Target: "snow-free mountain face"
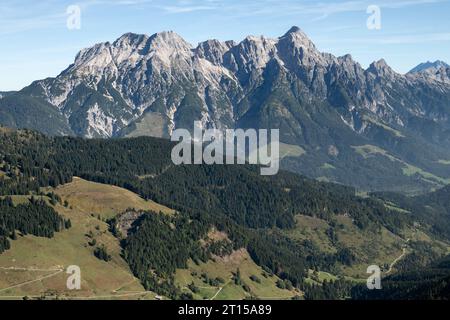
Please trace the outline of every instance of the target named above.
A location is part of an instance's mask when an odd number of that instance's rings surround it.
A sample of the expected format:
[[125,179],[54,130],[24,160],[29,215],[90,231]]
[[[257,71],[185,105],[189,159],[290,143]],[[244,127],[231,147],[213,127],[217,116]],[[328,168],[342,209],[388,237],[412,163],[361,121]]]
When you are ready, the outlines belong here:
[[442,61],[438,60],[434,62],[428,62],[420,64],[411,70],[408,75],[415,77],[422,77],[450,84],[450,66],[446,63]]
[[[71,65],[57,77],[38,81],[16,94],[10,95],[0,100],[0,124],[16,127],[28,127],[52,134],[76,135],[91,138],[102,138],[145,135],[167,137],[177,128],[192,129],[194,121],[200,120],[205,128],[279,128],[286,152],[284,162],[286,168],[313,176],[372,189],[380,189],[380,186],[413,185],[419,189],[439,186],[450,177],[450,153],[450,94],[449,69],[442,65],[424,66],[406,75],[397,74],[383,59],[375,62],[365,69],[349,55],[339,57],[320,52],[301,29],[294,27],[281,37],[249,36],[239,43],[208,40],[194,47],[174,32],[162,32],[150,36],[127,33],[112,43],[107,42],[82,50]],[[367,171],[359,166],[366,161]],[[355,171],[360,170],[362,174],[355,176]]]
[[[142,134],[168,136],[176,127],[191,128],[194,120],[201,120],[205,127],[225,128],[239,126],[240,122],[253,122],[248,113],[261,106],[261,102],[250,101],[261,97],[261,89],[267,94],[274,90],[277,80],[296,87],[299,92],[290,91],[294,98],[328,102],[331,106],[338,108],[344,122],[356,131],[363,131],[365,125],[360,112],[367,112],[383,121],[403,126],[408,120],[404,113],[428,115],[430,107],[412,97],[406,101],[389,101],[393,98],[389,93],[394,84],[406,90],[413,87],[427,86],[427,77],[402,76],[391,69],[384,60],[374,62],[366,71],[349,55],[341,57],[319,52],[311,40],[297,27],[293,27],[284,36],[274,39],[258,36],[249,36],[239,43],[209,40],[194,47],[174,32],[162,32],[150,36],[127,33],[112,43],[101,43],[82,51],[77,55],[74,63],[57,77],[36,82],[24,90],[54,106],[65,116],[72,131],[77,135],[88,137],[112,137],[125,133],[130,134],[139,127]],[[417,69],[419,73],[445,65],[440,61]],[[159,132],[152,132],[153,128],[145,129],[146,125],[158,123]],[[433,115],[446,122],[447,113]],[[448,89],[435,87],[436,94]]]
[[424,63],[422,63],[416,66],[416,67],[409,71],[409,73],[416,73],[425,71],[429,69],[439,69],[443,67],[445,68],[449,68],[450,66],[446,63],[442,61],[438,60],[434,61],[436,62],[432,62],[428,61]]

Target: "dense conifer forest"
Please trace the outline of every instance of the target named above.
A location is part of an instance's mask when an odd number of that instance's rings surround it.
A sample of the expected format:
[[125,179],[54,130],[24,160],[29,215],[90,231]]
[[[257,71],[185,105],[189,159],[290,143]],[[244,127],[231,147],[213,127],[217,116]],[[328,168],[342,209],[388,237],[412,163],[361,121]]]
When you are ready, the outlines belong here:
[[35,236],[52,238],[55,232],[57,232],[66,227],[67,224],[62,217],[60,217],[52,207],[48,206],[44,200],[32,198],[30,199],[29,203],[15,206],[11,198],[7,197],[0,200],[0,254],[10,248],[9,239],[15,240],[17,237],[17,231],[24,235],[30,234]]
[[[416,208],[420,199],[391,194],[375,194],[360,198],[352,188],[330,183],[324,183],[281,171],[277,176],[265,177],[259,175],[259,168],[252,166],[223,165],[219,166],[196,165],[188,166],[174,166],[170,159],[171,143],[161,139],[149,138],[98,140],[87,140],[69,137],[48,137],[29,131],[12,131],[2,130],[0,134],[0,196],[35,194],[40,193],[40,187],[55,186],[70,182],[75,175],[91,181],[119,186],[174,209],[179,213],[171,217],[158,214],[146,214],[137,222],[138,226],[122,243],[124,257],[134,273],[147,288],[174,298],[186,297],[173,285],[173,275],[176,268],[184,268],[189,259],[199,262],[208,260],[212,252],[199,247],[199,242],[212,226],[227,233],[235,249],[246,248],[255,262],[259,265],[306,292],[305,298],[349,298],[351,284],[344,280],[326,283],[319,287],[304,283],[308,270],[330,270],[338,263],[352,265],[354,258],[352,253],[344,248],[333,254],[320,253],[309,241],[294,241],[281,231],[295,227],[295,215],[304,215],[331,221],[335,215],[348,215],[360,230],[384,227],[394,233],[416,221],[426,224],[444,220],[450,210],[446,189],[428,196],[428,206]],[[9,198],[1,201],[0,230],[0,244],[5,250],[14,230],[41,236],[50,236],[65,225],[52,209],[41,202],[33,200],[29,204],[13,207]],[[449,239],[450,223],[429,228],[439,237]],[[410,210],[399,213],[385,205],[387,198]],[[100,250],[95,254],[101,259],[108,261],[108,253]],[[420,209],[432,212],[431,217]],[[114,230],[114,219],[110,226]]]

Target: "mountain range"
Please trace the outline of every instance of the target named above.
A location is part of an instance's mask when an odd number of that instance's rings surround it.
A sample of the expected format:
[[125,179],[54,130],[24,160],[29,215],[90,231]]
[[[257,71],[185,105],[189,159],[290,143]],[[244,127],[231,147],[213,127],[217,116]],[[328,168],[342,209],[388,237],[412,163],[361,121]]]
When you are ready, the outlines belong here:
[[128,33],[111,43],[105,42],[80,51],[72,64],[57,77],[36,81],[20,91],[11,93],[0,93],[0,125],[16,128],[29,128],[51,135],[71,135],[89,138],[100,138],[150,136],[168,138],[175,128],[193,129],[193,121],[201,120],[205,128],[280,128],[282,167],[322,180],[352,185],[365,191],[389,190],[416,193],[433,190],[450,183],[450,67],[442,61],[422,64],[404,75],[395,72],[383,59],[375,62],[365,69],[349,55],[338,57],[320,51],[301,29],[294,27],[281,37],[249,36],[240,42],[209,40],[194,47],[174,32],[161,32],[151,36]]
[[409,73],[417,73],[425,71],[436,70],[438,70],[442,68],[446,69],[450,66],[446,63],[440,60],[437,60],[433,62],[428,61],[424,63],[422,63],[417,66],[409,71]]

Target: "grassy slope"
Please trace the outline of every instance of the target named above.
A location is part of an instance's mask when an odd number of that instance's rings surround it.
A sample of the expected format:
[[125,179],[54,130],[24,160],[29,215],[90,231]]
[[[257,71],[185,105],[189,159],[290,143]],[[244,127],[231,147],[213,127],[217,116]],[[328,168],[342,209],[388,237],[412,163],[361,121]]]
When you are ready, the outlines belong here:
[[383,228],[379,231],[362,231],[356,227],[348,217],[340,216],[336,219],[339,226],[337,229],[338,238],[340,243],[349,248],[358,256],[359,260],[356,264],[350,267],[342,266],[342,270],[345,275],[357,278],[367,278],[367,267],[371,265],[377,265],[381,267],[387,266],[397,257],[402,254],[402,247],[405,243],[404,239]]
[[[72,228],[55,234],[55,238],[49,239],[30,236],[20,237],[15,241],[11,241],[12,248],[0,256],[0,299],[13,298],[19,298],[23,296],[40,296],[45,293],[55,292],[60,296],[69,296],[75,298],[98,298],[102,299],[119,298],[127,299],[146,298],[154,298],[154,293],[145,293],[138,280],[131,273],[126,263],[120,256],[120,248],[118,240],[109,232],[107,224],[97,218],[107,218],[129,207],[139,209],[160,210],[166,212],[172,212],[172,210],[152,202],[147,202],[130,192],[120,188],[88,182],[80,179],[76,179],[72,183],[59,187],[56,191],[64,200],[68,200],[71,208],[66,208],[58,204],[55,209],[66,218],[71,218]],[[66,288],[67,275],[65,269],[70,265],[77,265],[81,268],[82,280],[82,290],[69,292]],[[93,233],[98,245],[104,244],[113,258],[108,264],[96,258],[93,254],[94,247],[88,245],[90,238],[86,236],[89,232]],[[6,290],[3,289],[22,283],[35,280],[54,273],[55,275],[41,281],[37,281]],[[5,270],[9,268],[41,269],[49,271]],[[58,273],[58,269],[64,269],[64,271]]]
[[[364,145],[362,146],[351,146],[355,151],[366,159],[371,156],[375,154],[382,155],[388,158],[392,161],[401,163],[403,166],[403,174],[407,176],[412,176],[416,174],[420,175],[423,180],[431,183],[436,185],[437,187],[441,187],[450,184],[450,179],[443,178],[423,170],[400,159],[395,157],[390,154],[385,150],[376,146],[370,145]],[[444,162],[439,162],[442,164]]]
[[[146,293],[139,281],[131,273],[125,261],[121,258],[119,242],[108,230],[108,225],[103,221],[129,208],[159,211],[171,214],[173,210],[153,202],[144,200],[134,193],[118,187],[89,182],[79,178],[74,178],[73,182],[59,187],[54,190],[62,199],[69,202],[68,208],[59,204],[55,205],[56,210],[67,219],[71,218],[72,228],[55,234],[54,238],[48,239],[31,236],[20,237],[15,241],[11,241],[12,248],[0,256],[0,299],[19,299],[24,296],[35,297],[56,295],[62,298],[83,299],[135,299],[140,298],[155,299],[155,293]],[[183,288],[193,281],[202,289],[197,299],[209,298],[222,299],[241,299],[250,295],[241,287],[228,282],[218,294],[219,288],[203,284],[200,275],[205,272],[212,278],[219,277],[229,281],[236,270],[240,269],[243,282],[249,286],[253,295],[263,298],[280,299],[287,299],[299,294],[299,292],[278,289],[276,286],[277,276],[263,277],[263,270],[253,262],[245,250],[240,250],[225,258],[218,258],[205,264],[197,265],[190,263],[188,270],[179,270],[176,275],[177,283]],[[82,278],[82,291],[69,291],[65,288],[68,275],[64,272],[69,265],[77,265],[81,268]],[[93,254],[94,247],[88,246],[91,238],[87,236],[91,231],[98,245],[105,244],[113,260],[107,263],[96,258]],[[17,203],[27,202],[30,196],[15,196],[13,200]],[[250,280],[250,275],[257,275],[261,280],[260,284]],[[43,271],[15,270],[7,270],[11,268],[38,269]],[[194,271],[198,273],[197,278],[190,275]],[[20,285],[29,281],[35,281],[28,284]],[[2,290],[17,285],[12,289]],[[42,280],[38,279],[49,276]]]
[[436,250],[441,250],[445,247],[449,247],[448,244],[435,241],[419,230],[404,230],[401,237],[393,234],[384,228],[378,230],[361,230],[354,225],[349,217],[343,216],[336,216],[335,221],[336,225],[335,229],[338,239],[337,243],[332,243],[326,233],[327,230],[330,226],[326,221],[316,218],[301,215],[296,217],[296,228],[285,232],[291,239],[300,240],[310,239],[322,252],[332,253],[336,252],[339,246],[349,248],[358,256],[358,260],[353,266],[340,266],[339,274],[355,280],[367,278],[366,270],[369,265],[378,265],[382,268],[387,269],[390,264],[403,253],[403,249],[407,244],[407,239],[432,243]]
[[[155,293],[145,293],[139,282],[131,273],[126,263],[120,256],[120,248],[118,240],[108,231],[108,227],[104,220],[110,218],[128,208],[162,211],[171,214],[173,210],[153,202],[148,202],[131,192],[117,187],[89,182],[76,177],[72,183],[58,187],[55,192],[70,203],[68,209],[59,204],[55,206],[59,213],[72,221],[72,228],[55,234],[54,239],[49,239],[26,236],[11,242],[13,248],[0,255],[0,299],[15,298],[55,293],[62,297],[118,299],[155,298]],[[385,267],[401,255],[407,239],[434,242],[426,234],[418,230],[405,230],[401,238],[384,229],[380,231],[360,230],[354,225],[349,217],[339,215],[335,219],[338,243],[332,243],[326,233],[330,226],[326,221],[316,218],[300,215],[296,217],[297,225],[295,229],[285,231],[288,236],[297,240],[311,239],[323,252],[334,253],[339,246],[351,248],[357,255],[359,259],[357,263],[350,267],[341,266],[338,273],[355,280],[366,279],[366,267],[375,264]],[[240,299],[251,296],[270,299],[288,299],[302,294],[294,291],[282,290],[276,287],[277,276],[264,276],[265,272],[253,262],[246,250],[240,250],[227,257],[221,258],[197,265],[190,261],[188,270],[177,270],[176,283],[187,291],[187,285],[193,282],[201,290],[193,296],[197,299]],[[70,265],[79,265],[82,271],[82,291],[70,292],[66,290],[66,278],[65,269]],[[93,253],[94,247],[87,245],[90,240],[87,233],[92,233],[98,244],[105,244],[113,260],[107,263],[94,257]],[[201,276],[204,272],[211,278],[220,277],[225,280],[225,285],[214,287],[204,283]],[[242,281],[251,288],[250,294],[230,280],[238,268],[241,273]],[[318,273],[319,281],[326,279],[333,279],[334,275],[322,272]],[[17,203],[26,201],[31,196],[15,196],[13,200]],[[258,284],[250,279],[250,275],[255,275],[262,281]],[[11,270],[8,268],[42,269],[41,271],[19,270]],[[33,282],[6,290],[5,289],[28,281]],[[38,278],[48,276],[42,280]]]
[[[193,296],[199,300],[207,299],[223,300],[234,299],[241,299],[252,296],[264,299],[289,299],[302,293],[299,292],[279,289],[276,285],[276,282],[279,278],[275,276],[270,276],[264,277],[265,272],[258,266],[253,261],[246,250],[242,249],[238,251],[235,251],[229,256],[222,258],[215,258],[215,261],[211,261],[197,265],[191,262],[189,264],[189,269],[185,270],[178,270],[176,274],[176,283],[185,291],[190,292],[187,286],[193,282],[201,291]],[[203,273],[207,274],[209,278],[213,279],[220,276],[226,282],[218,287],[213,287],[208,284],[204,283],[201,277]],[[239,268],[242,281],[251,288],[251,293],[246,292],[241,286],[237,286],[232,279],[233,275]],[[261,283],[254,282],[249,277],[255,274],[261,281]]]
[[164,137],[169,136],[164,127],[167,121],[163,115],[158,113],[154,113],[148,112],[138,120],[129,127],[125,128],[122,133],[124,136],[129,138],[132,137],[148,136],[159,137]]
[[[300,157],[307,153],[306,152],[303,148],[297,145],[287,144],[280,142],[279,145],[279,158],[277,159],[281,160],[288,157]],[[252,155],[258,154],[255,156],[258,156],[259,150],[260,149],[253,151]],[[268,152],[273,149],[270,143],[267,147]]]
[[282,159],[286,157],[299,157],[305,154],[306,152],[302,147],[295,145],[280,143],[280,147],[279,145],[280,151],[280,159]]
[[129,208],[147,210],[151,210],[156,212],[173,213],[174,211],[164,206],[158,204],[152,201],[147,201],[135,194],[127,190],[118,187],[91,182],[75,177],[72,183],[60,186],[56,189],[56,193],[61,196],[63,200],[68,200],[71,206],[87,213],[93,213],[107,219],[113,217]]

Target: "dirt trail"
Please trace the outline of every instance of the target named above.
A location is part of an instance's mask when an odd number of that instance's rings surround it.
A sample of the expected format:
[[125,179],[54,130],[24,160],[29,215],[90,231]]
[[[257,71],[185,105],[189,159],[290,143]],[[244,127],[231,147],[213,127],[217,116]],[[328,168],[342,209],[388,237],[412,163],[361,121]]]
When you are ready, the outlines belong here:
[[220,293],[232,280],[230,280],[221,287],[219,287],[219,289],[216,293],[210,300],[214,300]]
[[402,254],[398,257],[391,263],[387,272],[386,273],[386,274],[390,274],[393,270],[394,266],[402,259],[405,257],[408,251],[406,245],[409,243],[410,239],[407,239],[405,242],[405,247],[403,247],[402,252]]
[[0,293],[1,292],[19,287],[29,284],[47,279],[55,276],[63,272],[64,270],[65,269],[61,269],[55,270],[56,269],[48,270],[43,270],[28,268],[30,269],[24,268],[16,268],[13,267],[9,268],[0,268],[4,270],[23,271],[41,271],[39,272],[46,271],[56,271],[54,273],[37,278],[38,279],[31,280],[24,282],[5,288],[0,289]]

